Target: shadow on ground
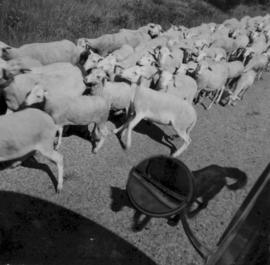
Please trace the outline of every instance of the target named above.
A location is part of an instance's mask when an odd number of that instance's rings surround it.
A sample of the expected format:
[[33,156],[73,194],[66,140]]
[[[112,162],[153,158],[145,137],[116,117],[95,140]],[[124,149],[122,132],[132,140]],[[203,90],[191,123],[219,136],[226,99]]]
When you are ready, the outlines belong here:
[[7,264],[82,264],[115,264],[119,265],[124,264],[155,264],[153,261],[133,246],[116,235],[96,223],[60,206],[29,196],[12,192],[0,191],[0,264]]
[[[146,135],[154,141],[167,147],[170,149],[171,154],[176,151],[176,147],[173,142],[174,138],[178,138],[178,135],[171,135],[173,136],[168,135],[159,127],[153,123],[145,120],[143,120],[138,123],[134,129],[134,131],[140,134]],[[116,128],[120,127],[125,121],[122,116],[120,119],[114,116],[110,117],[110,121],[114,124]],[[123,141],[125,136],[121,137],[123,138],[122,140],[120,136],[118,133],[118,138],[122,147],[125,148],[125,144]]]

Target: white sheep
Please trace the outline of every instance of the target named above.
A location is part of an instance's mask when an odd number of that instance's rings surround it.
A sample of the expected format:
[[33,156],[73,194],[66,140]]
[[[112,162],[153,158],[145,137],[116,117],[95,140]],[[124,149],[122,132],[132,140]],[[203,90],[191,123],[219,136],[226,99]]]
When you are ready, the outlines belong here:
[[98,62],[99,62],[103,59],[105,58],[99,55],[99,54],[92,51],[91,51],[88,56],[86,61],[84,62],[83,67],[83,68],[86,73],[90,71],[93,68],[97,67]]
[[258,74],[257,80],[261,79],[262,72],[267,70],[268,68],[270,55],[269,52],[265,52],[261,54],[250,54],[254,56],[250,59],[250,60],[245,67],[245,72],[247,72],[252,69],[253,70],[255,70]]
[[215,102],[219,103],[220,100],[223,92],[225,89],[226,83],[228,79],[229,71],[228,66],[224,64],[221,62],[216,62],[208,63],[210,62],[205,60],[200,62],[199,66],[196,70],[196,78],[198,85],[198,96],[196,100],[197,103],[203,90],[210,92],[215,92],[216,94],[209,106],[207,107],[208,111],[212,106],[214,102]]
[[[172,154],[173,158],[179,156],[188,146],[191,142],[190,133],[196,123],[197,119],[197,115],[195,110],[191,104],[186,101],[167,93],[159,92],[146,87],[144,87],[139,84],[140,80],[140,77],[139,80],[131,80],[134,93],[133,98],[131,105],[131,109],[135,110],[135,117],[131,120],[130,118],[128,122],[119,128],[114,130],[114,133],[122,132],[127,126],[127,142],[126,147],[129,148],[131,147],[131,133],[133,128],[143,119],[162,124],[167,125],[172,125],[175,130],[180,137],[184,140],[184,144]],[[123,78],[128,78],[127,76],[123,76]],[[137,83],[133,83],[136,81]]]
[[23,45],[18,48],[8,47],[2,48],[2,57],[6,60],[8,60],[26,56],[39,61],[43,65],[45,65],[60,62],[68,62],[74,65],[79,62],[81,52],[74,43],[68,40],[60,40],[62,41],[57,41],[45,43],[32,43]]
[[82,75],[79,69],[69,63],[56,63],[54,64],[32,68],[30,71],[24,74],[19,74],[11,78],[5,85],[2,89],[9,110],[15,111],[21,108],[23,103],[26,96],[31,90],[34,87],[38,84],[42,85],[45,89],[49,91],[54,95],[64,95],[75,96],[80,95],[84,92],[85,88]]
[[250,70],[248,71],[243,73],[238,81],[236,88],[232,94],[230,96],[229,100],[229,104],[234,105],[236,100],[240,100],[243,95],[247,90],[249,88],[254,84],[257,75],[256,71],[252,70]]
[[37,151],[39,152],[57,165],[58,171],[58,178],[57,191],[60,192],[63,186],[63,158],[61,154],[54,150],[54,139],[57,131],[57,127],[49,115],[37,109],[30,108],[13,113],[9,115],[0,116],[0,162],[15,160],[21,160],[33,152]]
[[141,83],[143,86],[150,87],[153,80],[157,81],[156,78],[157,72],[158,74],[158,69],[153,65],[145,65],[143,66],[137,65],[134,66],[123,70],[121,74],[123,76],[133,76],[136,78],[142,77],[141,79]]
[[110,34],[105,34],[97,38],[93,39],[81,38],[77,40],[77,46],[82,50],[90,48],[95,51],[102,56],[105,56],[114,51],[120,49],[123,45],[127,44],[134,48],[138,46],[141,43],[156,37],[161,31],[161,25],[150,23],[145,26],[141,27],[136,30],[125,29],[121,29],[118,33]]
[[159,67],[163,70],[170,71],[168,72],[172,73],[180,66],[183,61],[184,56],[184,52],[178,48],[176,48],[171,51],[170,50],[168,47],[163,46],[158,49],[157,60]]
[[74,97],[66,96],[60,96],[58,97],[50,95],[48,91],[41,86],[37,84],[27,96],[25,100],[25,105],[29,106],[40,103],[43,104],[42,109],[52,117],[54,121],[59,127],[59,140],[56,149],[58,149],[61,143],[62,133],[63,129],[61,128],[65,125],[88,125],[93,123],[95,124],[94,131],[98,141],[98,144],[95,144],[93,151],[95,153],[100,149],[104,142],[108,134],[108,130],[106,124],[109,114],[110,109],[108,104],[102,97],[98,96],[78,96]]
[[126,114],[127,114],[130,104],[131,98],[133,94],[132,90],[130,85],[125,82],[117,82],[107,81],[108,77],[104,71],[100,68],[92,69],[92,72],[85,77],[85,82],[88,87],[91,87],[91,94],[96,95],[103,96],[109,104],[112,110],[118,111],[121,110],[125,110]]

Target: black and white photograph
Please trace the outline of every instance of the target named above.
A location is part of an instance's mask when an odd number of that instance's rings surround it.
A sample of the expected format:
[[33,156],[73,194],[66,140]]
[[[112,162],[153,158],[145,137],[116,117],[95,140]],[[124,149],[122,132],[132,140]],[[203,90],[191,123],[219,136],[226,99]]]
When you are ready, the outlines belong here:
[[0,0],[0,265],[270,265],[270,1],[266,0]]

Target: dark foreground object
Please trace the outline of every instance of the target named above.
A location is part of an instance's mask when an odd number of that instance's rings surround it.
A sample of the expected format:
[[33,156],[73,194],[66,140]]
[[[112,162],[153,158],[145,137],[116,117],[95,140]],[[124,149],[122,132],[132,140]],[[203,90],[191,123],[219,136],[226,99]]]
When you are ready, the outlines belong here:
[[251,190],[224,233],[219,242],[217,251],[209,258],[207,265],[270,265],[270,162]]
[[0,264],[5,264],[46,265],[65,265],[69,264],[84,265],[128,265],[135,265],[140,264],[155,265],[153,261],[135,247],[103,227],[88,219],[69,210],[46,201],[29,196],[12,192],[0,191]]

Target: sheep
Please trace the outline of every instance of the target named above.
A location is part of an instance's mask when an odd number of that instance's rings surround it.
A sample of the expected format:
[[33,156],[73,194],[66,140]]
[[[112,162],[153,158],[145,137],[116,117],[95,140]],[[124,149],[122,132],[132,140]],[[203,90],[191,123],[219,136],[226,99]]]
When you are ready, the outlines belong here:
[[161,36],[159,37],[154,39],[148,40],[150,41],[143,42],[134,49],[134,53],[124,60],[120,62],[120,65],[124,68],[128,68],[134,66],[141,57],[148,52],[153,52],[153,49],[157,47],[158,46],[163,46],[167,44],[168,40],[166,37]]
[[225,87],[228,77],[229,71],[227,65],[225,65],[221,62],[214,62],[210,63],[206,61],[202,61],[198,66],[198,67],[195,72],[198,85],[198,96],[195,100],[196,104],[199,101],[201,93],[204,90],[211,92],[216,92],[216,96],[215,96],[210,104],[207,108],[209,110],[212,106],[214,102],[219,102]]
[[86,73],[90,71],[93,68],[97,67],[98,62],[99,62],[103,59],[105,58],[96,53],[91,51],[88,56],[87,60],[84,62],[83,67],[83,68]]
[[86,48],[89,48],[95,51],[102,56],[106,56],[110,53],[121,48],[125,44],[129,45],[134,48],[138,46],[141,43],[151,39],[157,37],[157,36],[161,30],[161,26],[153,23],[149,23],[148,25],[142,27],[135,30],[125,29],[121,29],[118,33],[110,34],[105,34],[95,39],[81,38],[77,40],[77,46],[82,50]]
[[[137,80],[131,80],[133,89],[133,95],[131,105],[131,109],[134,109],[135,113],[135,117],[131,120],[129,119],[127,123],[120,127],[114,130],[114,133],[117,133],[121,131],[121,135],[127,126],[127,138],[126,147],[127,149],[131,147],[131,133],[133,128],[143,119],[162,124],[167,125],[172,125],[175,130],[180,137],[184,140],[184,144],[172,154],[173,158],[179,156],[188,146],[191,142],[190,133],[196,123],[197,119],[197,115],[195,110],[191,104],[186,101],[167,93],[152,90],[152,89],[140,85],[140,78]],[[127,76],[123,76],[123,78],[128,78]]]
[[226,65],[228,69],[228,79],[231,79],[239,77],[244,71],[244,66],[242,62],[240,61],[234,61],[230,62],[224,62],[224,65]]
[[63,186],[63,158],[61,154],[54,150],[54,139],[57,131],[57,127],[50,116],[38,109],[30,108],[4,116],[0,116],[0,162],[15,160],[22,161],[27,155],[37,151],[39,152],[57,165],[58,171],[57,193],[61,191]]
[[109,106],[103,98],[99,96],[78,96],[74,97],[66,96],[61,96],[57,97],[53,96],[41,86],[37,84],[27,96],[25,100],[25,105],[30,106],[34,104],[43,104],[42,109],[52,117],[54,121],[59,127],[58,129],[59,133],[59,140],[56,149],[58,149],[61,143],[62,133],[62,127],[65,125],[88,125],[94,122],[95,126],[94,129],[96,138],[98,136],[98,144],[95,144],[93,151],[95,154],[100,149],[104,142],[108,134],[108,130],[106,124],[109,114]]
[[[155,77],[158,72],[158,69],[153,65],[147,65],[143,66],[135,65],[135,66],[125,69],[124,69],[120,75],[126,76],[125,75],[139,77],[141,76],[142,77],[141,81],[143,86],[150,87]],[[124,74],[123,73],[124,71]]]
[[261,35],[263,34],[259,35],[255,34],[252,38],[254,39],[253,43],[248,47],[247,48],[244,54],[244,63],[246,66],[248,55],[249,57],[252,53],[256,55],[261,54],[267,50],[268,46],[267,42],[265,38],[265,36]]
[[253,56],[245,67],[245,72],[247,72],[252,69],[256,71],[258,74],[257,80],[261,79],[262,72],[267,70],[269,63],[269,58],[270,56],[269,52],[263,52],[265,53],[255,55]]
[[112,110],[116,110],[117,111],[121,110],[125,110],[127,115],[130,104],[132,94],[132,90],[130,85],[125,82],[115,82],[107,81],[108,77],[104,71],[100,68],[92,69],[92,72],[85,77],[84,81],[87,87],[91,87],[91,95],[98,95],[104,97],[109,104]]
[[250,87],[254,84],[257,74],[256,71],[255,71],[251,69],[251,70],[248,71],[243,73],[238,81],[236,88],[233,93],[232,92],[229,98],[229,104],[234,105],[236,100],[240,100],[240,96],[244,96],[243,95],[247,90]]
[[219,61],[226,60],[227,56],[226,52],[223,48],[215,47],[204,47],[203,49],[199,51],[199,54],[197,58],[197,61],[200,61],[207,57],[212,59],[218,62]]
[[0,95],[2,92],[3,88],[4,88],[10,84],[13,80],[13,77],[8,70],[9,67],[7,62],[4,60],[0,58]]
[[178,96],[182,99],[186,100],[187,101],[191,104],[193,103],[193,100],[197,92],[197,84],[195,80],[189,76],[179,73],[174,74],[174,75],[167,71],[161,71],[160,76],[160,77],[155,88],[157,90],[161,92],[164,92]]
[[170,71],[168,72],[172,73],[176,70],[175,69],[179,67],[183,60],[184,55],[182,50],[178,49],[178,54],[176,49],[174,49],[174,55],[168,48],[164,46],[159,48],[158,55],[157,54],[158,63],[159,67],[163,70]]
[[59,62],[68,62],[74,65],[79,62],[81,52],[74,43],[68,40],[60,40],[62,41],[57,41],[45,43],[32,43],[23,45],[18,48],[8,47],[2,48],[2,55],[3,59],[8,60],[26,56],[39,61],[42,65],[46,65]]
[[20,74],[13,76],[9,79],[10,81],[6,83],[4,88],[2,88],[2,92],[4,95],[8,108],[13,111],[16,111],[22,107],[26,95],[30,92],[32,88],[39,84],[43,86],[54,95],[64,95],[75,96],[80,95],[84,92],[85,88],[82,75],[79,69],[69,63],[57,63],[49,65],[40,67],[32,68],[30,71],[24,74]]

